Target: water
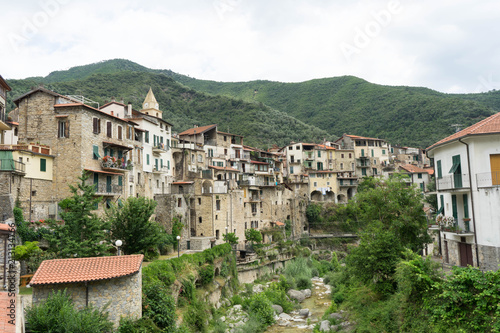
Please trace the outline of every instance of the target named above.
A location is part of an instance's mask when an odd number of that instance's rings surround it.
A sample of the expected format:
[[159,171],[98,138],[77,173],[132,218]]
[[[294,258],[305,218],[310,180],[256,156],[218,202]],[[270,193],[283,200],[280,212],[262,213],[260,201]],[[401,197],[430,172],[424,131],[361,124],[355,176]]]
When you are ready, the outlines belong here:
[[294,319],[302,321],[290,321],[288,326],[281,326],[280,319],[276,323],[268,328],[265,332],[268,333],[277,333],[284,332],[288,333],[301,332],[311,332],[314,325],[318,322],[331,304],[331,300],[329,286],[325,286],[322,280],[313,279],[312,293],[311,297],[306,299],[300,304],[302,309],[310,309],[310,314],[308,318],[300,318],[296,310],[297,314],[290,314]]

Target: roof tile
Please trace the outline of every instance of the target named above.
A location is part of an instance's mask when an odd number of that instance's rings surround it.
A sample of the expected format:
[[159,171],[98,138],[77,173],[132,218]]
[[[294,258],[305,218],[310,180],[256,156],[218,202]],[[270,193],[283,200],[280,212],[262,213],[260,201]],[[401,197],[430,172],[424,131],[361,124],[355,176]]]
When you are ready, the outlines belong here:
[[43,261],[30,282],[32,286],[40,285],[92,281],[116,278],[130,275],[139,271],[143,260],[143,254],[137,255],[114,256],[102,257],[78,258],[49,260]]

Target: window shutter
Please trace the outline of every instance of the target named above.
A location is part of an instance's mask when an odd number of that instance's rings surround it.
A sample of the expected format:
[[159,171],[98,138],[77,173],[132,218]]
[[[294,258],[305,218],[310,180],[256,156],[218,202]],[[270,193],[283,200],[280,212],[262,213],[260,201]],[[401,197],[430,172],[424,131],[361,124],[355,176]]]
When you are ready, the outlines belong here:
[[40,159],[40,170],[41,172],[45,172],[46,170],[46,159],[42,159],[44,158]]
[[65,138],[69,138],[70,125],[69,121],[65,121],[67,122],[64,122],[65,126],[64,131],[64,136]]

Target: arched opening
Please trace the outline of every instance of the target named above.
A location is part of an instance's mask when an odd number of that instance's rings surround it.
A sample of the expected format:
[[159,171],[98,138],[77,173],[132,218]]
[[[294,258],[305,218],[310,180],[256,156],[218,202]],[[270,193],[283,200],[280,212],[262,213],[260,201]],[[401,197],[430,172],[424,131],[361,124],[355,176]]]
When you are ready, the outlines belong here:
[[348,200],[352,198],[354,195],[354,190],[351,188],[350,187],[347,191],[347,196]]
[[220,270],[217,266],[215,269],[215,276],[219,276],[220,274]]
[[202,185],[202,193],[212,193],[212,182],[208,180],[205,180]]
[[321,201],[323,200],[323,196],[321,192],[319,191],[313,191],[311,194],[311,200],[316,201]]
[[336,201],[335,200],[335,193],[331,191],[327,191],[325,197],[325,201],[332,202]]
[[339,194],[337,197],[337,202],[340,203],[345,203],[347,202],[346,197],[344,194]]

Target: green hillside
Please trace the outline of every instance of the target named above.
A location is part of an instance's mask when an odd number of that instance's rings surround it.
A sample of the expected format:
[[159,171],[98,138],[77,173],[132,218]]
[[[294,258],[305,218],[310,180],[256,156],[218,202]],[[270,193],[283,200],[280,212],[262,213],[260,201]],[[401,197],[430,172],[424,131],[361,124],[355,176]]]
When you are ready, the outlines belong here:
[[[219,123],[221,129],[245,135],[249,142],[265,145],[271,143],[282,144],[294,140],[320,141],[317,139],[337,137],[344,133],[383,138],[394,144],[425,147],[453,133],[452,124],[459,124],[464,128],[500,110],[500,91],[480,94],[444,94],[427,88],[377,85],[352,76],[318,79],[297,83],[284,83],[260,80],[248,82],[219,82],[196,79],[167,70],[150,69],[127,60],[116,59],[54,72],[43,78],[29,78],[15,83],[25,87],[24,91],[41,82],[59,88],[67,87],[70,93],[83,93],[88,97],[100,100],[108,99],[112,96],[123,96],[125,100],[131,99],[138,108],[148,81],[158,84],[153,88],[162,90],[163,97],[157,97],[163,108],[168,110],[166,119],[174,123],[177,131],[190,127],[195,124]],[[131,71],[138,75],[141,81],[137,83],[128,78],[123,81],[115,80],[118,73]],[[100,91],[93,86],[92,79],[97,82],[108,81],[109,86],[99,86]],[[181,84],[165,80],[166,75]]]
[[[42,81],[45,87],[63,95],[82,95],[98,102],[102,105],[113,97],[132,102],[134,109],[140,109],[148,90],[152,88],[163,112],[164,119],[173,124],[175,131],[179,132],[197,125],[218,124],[220,130],[245,136],[245,144],[266,147],[271,144],[285,145],[292,141],[320,141],[325,138],[334,139],[327,132],[293,118],[285,113],[273,109],[260,103],[249,103],[238,99],[221,96],[214,96],[203,93],[197,92],[178,83],[168,76],[150,71],[135,71],[120,70],[88,75],[79,68],[77,76],[62,72],[51,73],[48,77],[55,78],[61,81],[52,83],[40,78],[33,78],[22,80],[9,80],[9,85],[14,89],[9,95],[9,110],[14,107],[12,100],[25,93]],[[68,77],[79,77],[82,79],[67,80]]]

